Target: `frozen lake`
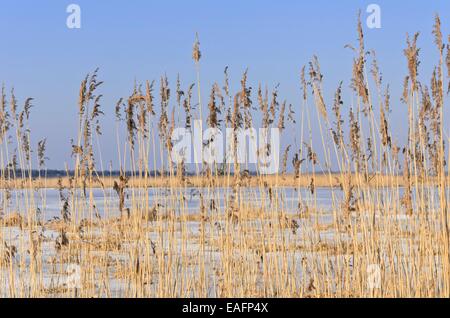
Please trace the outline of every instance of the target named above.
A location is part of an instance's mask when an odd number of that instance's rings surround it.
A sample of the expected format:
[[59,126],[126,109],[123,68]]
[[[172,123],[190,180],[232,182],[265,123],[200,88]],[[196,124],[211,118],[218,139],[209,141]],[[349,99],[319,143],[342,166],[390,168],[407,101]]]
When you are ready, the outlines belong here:
[[[219,211],[224,211],[228,202],[232,197],[232,188],[174,188],[170,189],[162,188],[149,188],[147,197],[144,189],[126,189],[125,207],[133,210],[132,201],[142,204],[148,200],[149,208],[159,203],[163,208],[169,207],[177,212],[196,213],[200,211],[202,203],[208,210],[212,207]],[[274,188],[270,191],[266,189],[254,188],[241,188],[240,197],[245,205],[270,208],[270,205],[276,206],[288,214],[298,212],[299,204],[316,207],[321,210],[328,210],[334,203],[339,204],[343,197],[343,192],[337,189],[321,188],[316,188],[313,196],[308,189],[284,188]],[[61,216],[61,212],[64,204],[57,189],[41,189],[33,191],[28,190],[12,191],[8,205],[4,199],[6,195],[4,190],[0,192],[3,211],[20,212],[27,211],[27,206],[32,206],[46,220]],[[76,203],[80,211],[84,205],[85,210],[89,211],[91,205],[93,213],[102,216],[119,216],[119,197],[113,189],[93,189],[91,193],[87,192],[86,199],[80,189],[73,197],[77,199],[74,202],[69,194],[69,206]]]

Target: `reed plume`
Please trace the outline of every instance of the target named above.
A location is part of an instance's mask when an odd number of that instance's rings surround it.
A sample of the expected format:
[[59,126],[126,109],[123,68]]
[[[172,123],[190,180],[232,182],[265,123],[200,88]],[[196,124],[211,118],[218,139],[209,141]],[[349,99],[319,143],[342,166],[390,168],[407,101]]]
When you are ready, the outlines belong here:
[[419,55],[420,50],[417,46],[417,41],[420,34],[416,32],[412,40],[411,40],[407,34],[407,47],[404,51],[404,55],[406,56],[408,64],[409,75],[409,79],[411,82],[411,88],[414,93],[417,89],[418,66],[420,65]]
[[310,63],[309,62],[310,70],[309,68],[310,82],[312,86],[315,102],[318,111],[325,120],[327,119],[327,111],[325,103],[323,97],[321,88],[323,77],[320,71],[320,67],[318,59],[315,55]]
[[[370,107],[369,102],[369,91],[367,85],[366,86],[365,73],[366,54],[364,43],[364,35],[362,27],[361,18],[361,12],[359,12],[358,17],[357,29],[359,46],[358,50],[354,48],[350,45],[345,46],[354,50],[357,54],[357,55],[353,62],[353,66],[352,87],[359,97],[362,99],[363,103],[366,107]],[[365,114],[367,114],[367,108],[365,108]]]
[[183,102],[183,106],[185,111],[185,128],[187,129],[191,129],[192,118],[191,107],[192,90],[195,84],[191,84],[188,89],[186,96]]
[[341,93],[342,95],[342,81],[341,81],[335,93],[333,108],[332,109],[334,113],[335,117],[335,130],[332,131],[334,141],[337,147],[340,148],[344,145],[344,142],[343,137],[344,139],[343,124],[344,122],[341,115],[341,108],[343,104],[342,98]]

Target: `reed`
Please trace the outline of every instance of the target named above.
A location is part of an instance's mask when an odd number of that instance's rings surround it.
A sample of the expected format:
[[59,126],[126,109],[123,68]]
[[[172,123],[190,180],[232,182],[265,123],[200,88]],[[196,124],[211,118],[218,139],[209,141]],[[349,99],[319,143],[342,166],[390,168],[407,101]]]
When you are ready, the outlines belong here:
[[[168,160],[174,146],[172,134],[176,127],[184,127],[192,133],[195,119],[203,121],[202,96],[200,77],[200,43],[197,35],[192,52],[198,82],[184,86],[179,75],[172,90],[167,75],[160,77],[158,94],[156,81],[137,82],[129,96],[119,99],[115,107],[118,177],[107,174],[101,154],[102,115],[102,83],[97,69],[82,80],[79,90],[77,132],[71,143],[73,172],[67,167],[66,176],[52,180],[47,173],[47,139],[41,137],[35,148],[32,143],[29,121],[34,106],[33,99],[17,100],[14,89],[2,87],[0,103],[0,296],[5,297],[450,297],[450,235],[448,208],[449,199],[444,109],[450,89],[450,45],[442,33],[440,18],[436,16],[432,33],[439,57],[429,80],[424,80],[418,46],[419,33],[407,38],[404,53],[407,69],[403,87],[402,106],[393,106],[389,84],[385,83],[374,51],[366,51],[361,21],[358,15],[357,46],[347,45],[354,53],[349,97],[345,98],[345,81],[340,81],[330,102],[325,98],[326,78],[316,55],[300,72],[300,105],[280,99],[278,84],[271,90],[261,83],[252,91],[247,69],[234,89],[226,67],[223,85],[213,84],[209,93],[205,122],[209,129],[231,128],[232,142],[226,146],[224,157],[229,159],[225,164],[204,162],[195,166],[195,171],[182,160]],[[293,136],[293,142],[282,150],[280,172],[274,175],[260,174],[263,159],[277,150],[263,144],[258,150],[258,165],[238,161],[238,132],[254,126],[257,121],[263,129],[278,128],[282,136]],[[407,140],[401,145],[390,117],[391,107],[403,107],[408,128]],[[54,216],[48,203],[50,191],[56,191],[60,212]],[[374,283],[369,268],[379,269],[380,280]],[[215,135],[201,144],[203,152],[215,141]],[[328,207],[320,204],[324,190],[331,203]],[[317,125],[321,136],[313,136],[312,125]],[[79,269],[80,277],[67,272],[74,268]],[[199,94],[193,97],[194,86]]]

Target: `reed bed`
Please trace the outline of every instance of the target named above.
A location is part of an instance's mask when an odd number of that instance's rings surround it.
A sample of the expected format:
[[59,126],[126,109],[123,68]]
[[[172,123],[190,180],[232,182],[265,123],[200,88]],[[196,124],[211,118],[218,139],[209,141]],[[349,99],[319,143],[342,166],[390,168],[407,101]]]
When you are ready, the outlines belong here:
[[[407,38],[404,53],[407,65],[401,106],[390,100],[389,86],[383,82],[374,51],[366,51],[361,21],[357,25],[358,44],[348,46],[354,54],[350,101],[343,100],[343,82],[336,89],[333,101],[327,101],[322,91],[326,80],[316,56],[299,72],[301,103],[297,106],[280,99],[277,87],[270,89],[260,83],[256,92],[249,86],[248,71],[244,72],[236,91],[232,90],[227,67],[223,79],[208,90],[207,105],[202,105],[200,40],[197,35],[192,55],[196,68],[197,82],[187,85],[185,91],[179,76],[173,89],[166,77],[136,85],[128,97],[121,98],[116,105],[117,162],[121,169],[118,177],[109,177],[101,159],[102,83],[96,70],[81,81],[78,105],[78,130],[72,141],[72,171],[60,179],[47,178],[46,140],[42,139],[32,151],[29,123],[33,100],[29,98],[20,107],[14,93],[3,87],[0,102],[0,212],[0,296],[5,297],[450,297],[450,273],[447,156],[443,111],[450,88],[450,47],[441,31],[441,20],[436,16],[433,31],[438,57],[430,82],[421,79],[418,34]],[[250,174],[250,165],[236,161],[195,165],[195,176],[188,175],[186,162],[167,160],[174,145],[171,136],[176,127],[194,128],[197,119],[207,128],[230,128],[234,139],[240,130],[259,125],[264,128],[278,128],[282,134],[295,134],[296,143],[281,150],[280,170],[276,175]],[[408,136],[405,144],[398,144],[390,118],[391,104],[404,108]],[[48,204],[50,187],[56,189],[60,213],[51,216]],[[323,207],[318,194],[325,188],[331,206]],[[312,126],[320,127],[320,142],[313,143]],[[234,142],[226,153],[235,155],[238,148]],[[258,149],[258,156],[270,153],[273,149]],[[156,158],[160,158],[159,174],[154,173]],[[375,276],[371,268],[379,269]]]

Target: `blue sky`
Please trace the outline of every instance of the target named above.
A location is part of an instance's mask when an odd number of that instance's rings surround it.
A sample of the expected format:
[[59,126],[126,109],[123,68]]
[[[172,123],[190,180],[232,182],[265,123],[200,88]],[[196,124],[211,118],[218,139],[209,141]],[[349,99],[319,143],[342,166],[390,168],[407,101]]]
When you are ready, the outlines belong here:
[[[106,114],[103,120],[102,154],[105,162],[117,160],[114,133],[114,105],[117,100],[130,94],[134,81],[157,80],[165,72],[173,85],[179,72],[184,88],[195,81],[195,70],[191,55],[195,32],[199,33],[202,53],[201,72],[204,104],[213,81],[222,81],[224,67],[229,66],[232,84],[237,90],[242,72],[248,67],[250,84],[256,89],[259,82],[271,88],[280,82],[280,97],[298,107],[300,99],[299,86],[299,70],[315,54],[319,57],[324,75],[325,96],[329,105],[339,81],[344,80],[346,103],[350,100],[348,87],[351,75],[352,52],[343,46],[348,43],[356,44],[356,17],[359,9],[363,10],[363,20],[367,15],[364,10],[371,3],[379,4],[382,11],[382,29],[368,29],[365,25],[366,49],[376,49],[385,83],[390,83],[392,91],[392,118],[396,124],[395,133],[404,136],[405,110],[399,99],[403,78],[407,72],[403,51],[406,33],[422,32],[419,42],[422,62],[420,72],[427,82],[437,58],[431,32],[435,13],[440,13],[444,35],[450,34],[450,2],[445,0],[437,1],[349,1],[270,1],[256,0],[238,1],[232,0],[224,1],[74,0],[70,1],[58,0],[0,0],[0,80],[9,90],[13,85],[20,101],[29,96],[35,98],[31,121],[32,134],[35,142],[46,136],[48,141],[49,168],[62,168],[70,158],[70,139],[75,138],[77,122],[77,98],[80,81],[88,72],[100,67],[100,79],[106,81],[100,92],[104,95],[102,106]],[[66,8],[71,2],[81,6],[82,29],[72,31],[66,27]],[[291,144],[290,136],[283,142]]]

